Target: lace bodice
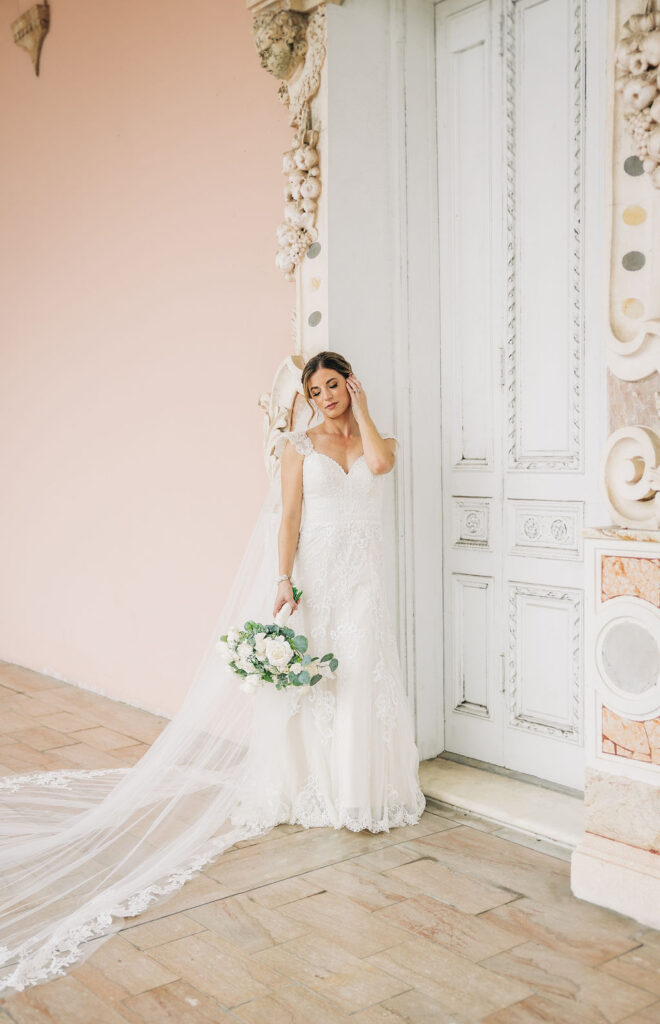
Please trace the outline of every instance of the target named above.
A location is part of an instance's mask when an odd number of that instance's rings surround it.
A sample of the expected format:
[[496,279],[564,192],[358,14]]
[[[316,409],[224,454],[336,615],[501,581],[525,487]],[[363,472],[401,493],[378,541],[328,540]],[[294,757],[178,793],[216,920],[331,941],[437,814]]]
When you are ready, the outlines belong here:
[[[362,454],[352,464],[347,473],[335,459],[317,450],[305,430],[284,432],[279,440],[281,453],[287,440],[305,457],[303,465],[303,501],[301,521],[301,534],[314,526],[362,521],[382,522],[384,483],[387,474],[373,474]],[[381,434],[382,437],[394,437],[398,441],[394,434]]]

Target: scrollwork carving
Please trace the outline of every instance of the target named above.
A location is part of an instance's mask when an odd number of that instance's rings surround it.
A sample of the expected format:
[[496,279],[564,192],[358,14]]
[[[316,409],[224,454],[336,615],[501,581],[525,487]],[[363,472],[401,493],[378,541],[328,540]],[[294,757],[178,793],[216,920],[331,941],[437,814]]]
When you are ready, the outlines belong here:
[[602,476],[607,502],[615,524],[656,530],[660,525],[660,500],[658,496],[660,489],[660,438],[652,429],[642,426],[633,426],[620,428],[610,436],[606,445],[602,463]]

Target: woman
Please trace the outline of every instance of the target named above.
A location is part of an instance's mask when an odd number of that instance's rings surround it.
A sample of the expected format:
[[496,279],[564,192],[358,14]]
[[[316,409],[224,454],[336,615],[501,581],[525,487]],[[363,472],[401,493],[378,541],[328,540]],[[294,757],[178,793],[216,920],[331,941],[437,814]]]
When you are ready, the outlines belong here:
[[[277,441],[282,464],[274,479],[211,640],[183,706],[142,759],[132,768],[86,771],[37,772],[0,781],[0,991],[20,990],[61,974],[96,948],[88,940],[107,937],[122,927],[123,920],[164,898],[235,842],[262,833],[282,822],[378,831],[418,821],[425,803],[418,782],[418,760],[385,593],[381,514],[384,474],[394,466],[396,439],[381,437],[370,417],[364,390],[345,359],[334,352],[321,352],[306,363],[302,380],[307,399],[323,420],[309,431],[288,431]],[[314,686],[244,693],[224,661],[215,641],[231,622],[266,621],[289,603],[298,633],[306,635],[313,653],[333,652],[339,662],[336,674],[327,674]],[[293,599],[293,583],[303,592],[299,603]],[[275,576],[278,583],[274,606],[271,596]]]

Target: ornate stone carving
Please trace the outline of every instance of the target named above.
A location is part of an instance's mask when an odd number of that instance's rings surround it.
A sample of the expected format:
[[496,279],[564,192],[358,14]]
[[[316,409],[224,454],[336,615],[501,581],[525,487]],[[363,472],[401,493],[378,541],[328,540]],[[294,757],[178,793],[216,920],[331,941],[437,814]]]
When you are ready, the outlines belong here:
[[491,502],[487,499],[463,497],[456,497],[452,499],[454,518],[454,546],[461,548],[481,548],[489,550],[489,519]]
[[517,556],[558,558],[573,560],[580,560],[582,556],[581,534],[583,517],[583,503],[574,501],[550,502],[538,499],[509,499],[506,508],[511,552]]
[[660,84],[658,80],[660,69],[660,11],[651,10],[654,4],[647,3],[645,13],[634,14],[624,23],[622,36],[616,48],[615,87],[622,97],[624,118],[632,136],[635,151],[656,188],[660,188]]
[[254,39],[263,67],[280,80],[279,97],[289,108],[291,125],[296,127],[291,149],[283,156],[283,170],[286,176],[284,220],[277,229],[278,249],[275,262],[288,280],[294,280],[296,269],[308,248],[319,237],[315,225],[321,187],[318,145],[319,130],[313,127],[311,103],[319,88],[326,50],[325,5],[320,5],[307,14],[285,9],[269,9],[256,14],[253,25]]
[[264,410],[264,454],[267,472],[271,479],[274,475],[277,464],[275,453],[276,442],[280,434],[295,427],[298,395],[302,397],[301,374],[305,359],[300,355],[294,355],[286,358],[279,366],[275,375],[271,392],[264,393],[260,396],[258,404]]
[[612,130],[613,158],[609,207],[613,216],[610,282],[610,336],[608,340],[608,367],[622,381],[640,381],[660,370],[660,308],[658,304],[658,260],[654,240],[660,208],[660,12],[657,0],[650,0],[642,13],[640,0],[619,0],[613,6],[614,32],[619,41],[614,54],[610,73],[613,78]]
[[284,80],[290,78],[304,59],[307,48],[306,28],[307,20],[304,14],[286,10],[268,10],[255,15],[253,23],[253,36],[262,67],[277,78]]
[[39,74],[40,55],[44,40],[49,28],[50,20],[50,10],[47,1],[34,5],[13,21],[11,25],[14,42],[26,50],[31,58],[36,75]]
[[648,427],[633,426],[622,428],[614,432],[607,441],[603,459],[603,477],[606,497],[614,522],[627,526],[656,529],[660,526],[660,501],[657,494],[660,489],[660,437]]

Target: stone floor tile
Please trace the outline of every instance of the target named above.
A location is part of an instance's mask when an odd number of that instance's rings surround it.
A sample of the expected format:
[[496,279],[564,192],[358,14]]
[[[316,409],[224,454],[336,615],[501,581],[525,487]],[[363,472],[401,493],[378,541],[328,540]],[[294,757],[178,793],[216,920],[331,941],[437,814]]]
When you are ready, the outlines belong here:
[[466,958],[475,962],[519,944],[522,939],[510,930],[506,930],[489,921],[484,917],[464,913],[425,894],[419,895],[374,913],[374,917],[381,919],[385,918],[399,927],[438,944]]
[[269,997],[253,1000],[233,1009],[234,1017],[245,1024],[350,1024],[354,1019],[331,1002],[295,983],[290,982],[278,988],[278,992]]
[[656,1002],[642,1011],[624,1019],[620,1024],[660,1024],[660,1002]]
[[337,943],[342,947],[357,956],[367,956],[404,940],[406,932],[381,919],[375,914],[370,913],[351,900],[338,894],[325,892],[285,905],[280,911],[307,926],[311,932]]
[[383,872],[410,862],[421,859],[418,854],[398,845],[391,845],[372,852],[351,858],[351,862],[379,872]]
[[480,920],[489,920],[508,930],[521,942],[532,940],[557,951],[563,951],[587,965],[595,966],[636,948],[640,944],[634,937],[634,922],[613,913],[610,927],[594,921],[591,915],[591,905],[575,899],[550,904],[524,898],[482,914]]
[[[72,746],[68,746],[62,752],[62,756],[66,758],[70,763],[86,769],[95,769],[117,767],[122,767],[121,761],[105,751],[92,747],[85,743],[78,742],[76,737],[76,741]],[[77,737],[78,733],[73,735]]]
[[64,977],[27,989],[8,1000],[4,1006],[14,1024],[126,1024],[127,1018],[114,1006],[107,1003],[92,992],[80,981],[70,974]]
[[25,744],[39,751],[45,751],[60,747],[71,745],[75,745],[78,740],[74,737],[50,728],[35,723],[32,728],[18,731],[14,735],[15,740],[20,743]]
[[[118,933],[102,944],[86,961],[87,965],[96,969],[116,985],[124,988],[124,995],[133,995],[178,979],[179,975],[155,962],[150,956],[138,949]],[[74,976],[77,968],[73,967]]]
[[38,718],[50,714],[52,710],[51,705],[47,702],[27,694],[22,694],[16,693],[13,698],[9,703],[9,708],[32,719]]
[[[446,1011],[440,1008],[434,1000],[412,988],[407,992],[392,999],[384,1000],[381,1005],[384,1011],[393,1015],[387,1024],[396,1024],[396,1022],[405,1022],[405,1024],[477,1024],[476,1018],[467,1016],[462,1013]],[[359,1021],[359,1014],[351,1019]],[[378,1024],[378,1018],[375,1018],[375,1024]],[[365,1024],[369,1024],[367,1018]]]
[[527,985],[512,979],[506,979],[461,956],[426,939],[415,937],[370,956],[367,962],[399,978],[437,1004],[440,1009],[450,1013],[457,1013],[478,1020],[487,1014],[517,1002],[533,994],[533,990]]
[[600,970],[608,974],[660,996],[660,945],[645,944],[633,950],[601,964]]
[[302,876],[306,880],[316,883],[321,889],[347,896],[354,902],[368,910],[377,910],[415,895],[418,891],[402,880],[370,869],[349,860],[340,862],[334,866],[317,869]]
[[111,751],[122,747],[126,747],[134,745],[133,739],[123,734],[101,726],[93,726],[76,732],[76,740],[83,743],[100,750]]
[[323,886],[316,884],[303,875],[286,879],[263,886],[259,886],[249,891],[252,899],[265,907],[276,908],[317,893],[323,891]]
[[538,899],[550,901],[570,896],[570,865],[546,854],[513,844],[492,834],[465,826],[461,826],[446,832],[428,836],[405,844],[406,849],[435,859],[458,871],[482,881],[497,885]]
[[56,710],[49,704],[47,714],[39,717],[39,724],[45,727],[55,729],[62,732],[71,733],[84,729],[90,728],[94,726],[93,722],[82,714],[73,712]]
[[29,717],[18,712],[7,708],[4,704],[0,716],[0,732],[10,735],[17,732],[26,730],[32,727],[34,723]]
[[[14,742],[10,744],[4,744],[2,748],[2,763],[8,767],[11,773],[27,773],[40,770],[56,770],[63,765],[62,759],[50,752],[38,751],[28,745]],[[68,746],[64,749],[68,751],[72,748]]]
[[386,871],[388,875],[404,881],[414,888],[422,891],[440,901],[470,914],[479,914],[485,911],[519,898],[519,894],[501,887],[477,881],[439,862],[429,858],[422,858]]
[[142,743],[138,743],[125,747],[112,749],[112,756],[116,758],[126,765],[134,765],[149,749],[149,745]]
[[124,928],[120,931],[120,935],[138,949],[143,950],[204,930],[204,926],[182,912],[163,917],[150,922]]
[[1,662],[0,667],[0,681],[3,686],[20,692],[29,693],[49,690],[61,686],[60,682],[49,676],[34,671],[28,668],[5,662]]
[[230,890],[201,872],[185,883],[182,888],[172,893],[162,900],[154,903],[138,915],[125,918],[126,925],[130,927],[146,923],[199,906],[217,899],[221,899],[232,894]]
[[504,826],[493,831],[493,835],[538,851],[565,861],[570,862],[573,850],[570,846],[523,832],[511,827]]
[[259,952],[254,957],[290,979],[315,991],[320,995],[336,1003],[348,1013],[370,1006],[407,989],[408,985],[395,977],[370,965],[341,946],[320,936],[315,936],[312,942],[308,935]]
[[191,985],[229,1007],[234,1007],[251,1000],[267,996],[285,980],[256,959],[234,955],[231,946],[206,931],[151,948],[147,954],[164,967],[177,974]]
[[127,999],[122,1004],[122,1012],[130,1010],[136,1019],[147,1024],[223,1024],[237,1019],[227,1010],[222,1008],[216,999],[210,997],[183,981],[177,981]]
[[270,909],[255,901],[250,893],[246,893],[211,902],[188,911],[188,916],[208,930],[222,937],[238,949],[248,953],[256,952],[278,943],[282,943],[309,932],[307,925],[298,922],[275,909]]
[[483,1024],[538,1024],[543,1021],[549,1024],[604,1024],[605,1019],[598,1011],[580,1006],[567,1004],[561,1005],[543,996],[534,995],[514,1005],[489,1015],[483,1019]]
[[387,845],[382,833],[375,835],[322,828],[287,835],[273,843],[259,844],[226,852],[210,867],[205,872],[236,892],[287,878]]
[[559,1002],[572,1002],[600,1012],[604,1020],[613,1024],[621,1021],[634,1011],[642,1010],[654,1003],[656,996],[642,989],[612,977],[604,975],[602,971],[585,965],[572,956],[567,956],[539,944],[528,942],[507,952],[501,953],[482,961],[482,966],[504,976],[516,979],[529,985],[537,993]]

